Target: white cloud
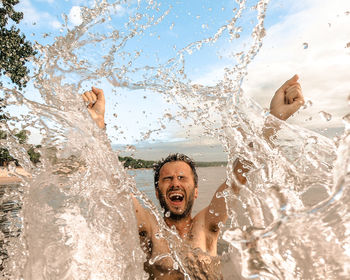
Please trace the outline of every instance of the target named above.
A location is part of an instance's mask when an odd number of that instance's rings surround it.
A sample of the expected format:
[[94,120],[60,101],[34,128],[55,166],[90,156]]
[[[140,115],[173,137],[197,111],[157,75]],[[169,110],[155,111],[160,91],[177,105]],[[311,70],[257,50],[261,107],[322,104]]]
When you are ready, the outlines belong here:
[[33,6],[29,0],[22,0],[18,5],[19,12],[20,11],[24,13],[24,15],[23,22],[29,24],[38,23],[40,20],[41,16]]
[[[295,73],[299,74],[305,97],[313,102],[314,106],[307,110],[298,115],[297,121],[303,121],[305,125],[311,127],[326,126],[341,126],[341,117],[348,113],[350,109],[346,101],[350,90],[350,80],[348,74],[350,62],[350,49],[345,47],[350,40],[350,17],[345,12],[350,10],[350,2],[346,0],[322,1],[309,0],[302,10],[290,14],[277,24],[267,30],[267,36],[264,40],[264,45],[254,62],[250,65],[248,79],[245,84],[245,91],[262,105],[267,107],[271,97],[278,86]],[[333,114],[333,121],[326,123],[317,113],[322,110]],[[306,115],[314,119],[305,123]],[[304,43],[308,43],[308,48],[304,49]]]
[[[56,29],[60,27],[60,24],[56,18],[47,12],[39,12],[32,4],[30,0],[21,0],[18,5],[18,10],[24,13],[23,23],[33,26],[37,28],[40,28],[48,25]],[[51,0],[46,0],[50,3],[51,3]]]
[[73,6],[70,11],[68,16],[69,22],[76,26],[81,24],[83,21],[81,14],[81,7],[79,6]]
[[50,24],[54,29],[58,29],[62,27],[62,25],[58,20],[54,20],[50,22]]
[[[288,9],[289,14],[281,18],[279,22],[267,29],[267,35],[263,41],[263,47],[248,68],[248,75],[243,84],[244,92],[264,107],[268,107],[272,96],[279,86],[296,73],[300,75],[300,80],[306,100],[311,100],[314,106],[302,111],[290,121],[311,128],[317,128],[321,126],[336,127],[343,126],[341,120],[344,115],[348,113],[350,108],[347,102],[347,98],[350,93],[350,80],[348,75],[350,62],[350,48],[345,47],[350,41],[350,16],[346,12],[350,11],[350,0],[321,1],[311,0],[303,1],[302,5],[299,1],[286,0],[272,3],[271,9],[275,15],[282,8]],[[194,83],[211,84],[223,77],[223,67],[213,67],[212,71],[198,79]],[[318,113],[324,110],[333,116],[331,121],[325,122]],[[235,46],[233,52],[239,50],[240,46]],[[304,43],[308,44],[308,48],[304,49]]]

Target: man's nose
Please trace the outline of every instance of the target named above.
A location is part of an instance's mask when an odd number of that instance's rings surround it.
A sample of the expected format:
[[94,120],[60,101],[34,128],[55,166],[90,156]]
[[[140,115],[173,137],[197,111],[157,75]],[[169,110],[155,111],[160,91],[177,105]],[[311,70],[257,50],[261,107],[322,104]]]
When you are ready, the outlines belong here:
[[176,187],[180,185],[180,181],[177,176],[174,176],[172,182],[173,187]]

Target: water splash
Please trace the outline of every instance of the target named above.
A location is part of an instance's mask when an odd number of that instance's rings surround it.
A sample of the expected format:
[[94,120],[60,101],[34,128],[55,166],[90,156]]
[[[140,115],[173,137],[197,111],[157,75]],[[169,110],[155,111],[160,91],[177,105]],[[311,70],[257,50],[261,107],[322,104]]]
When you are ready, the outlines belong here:
[[[218,139],[228,154],[227,177],[229,182],[235,181],[232,168],[237,155],[249,163],[251,170],[246,176],[248,183],[237,196],[229,189],[220,194],[227,202],[230,219],[227,225],[223,225],[223,238],[227,243],[228,249],[226,257],[230,263],[238,251],[241,260],[243,277],[270,279],[345,279],[349,272],[347,264],[350,240],[348,240],[349,216],[347,187],[349,183],[349,135],[347,130],[336,146],[332,141],[315,133],[286,124],[265,113],[254,101],[247,98],[241,88],[249,64],[259,52],[265,32],[264,23],[268,0],[256,1],[250,8],[247,1],[236,1],[232,16],[227,22],[208,35],[190,42],[185,46],[173,48],[174,52],[167,59],[154,63],[134,41],[146,35],[157,38],[157,25],[166,24],[168,32],[178,28],[176,23],[169,24],[166,20],[174,7],[155,1],[140,1],[136,3],[96,1],[93,8],[80,8],[82,20],[74,29],[66,25],[61,35],[48,45],[36,44],[39,55],[34,61],[33,90],[38,95],[34,98],[31,92],[19,92],[13,89],[3,88],[6,106],[25,107],[28,112],[20,117],[11,116],[11,121],[2,124],[10,136],[2,143],[30,174],[30,178],[20,175],[23,181],[12,190],[6,189],[2,198],[2,204],[13,201],[22,208],[19,221],[17,216],[8,223],[13,227],[4,231],[6,240],[3,276],[12,279],[147,279],[143,266],[145,258],[140,247],[131,201],[131,193],[142,201],[155,216],[160,226],[159,238],[165,238],[171,245],[172,249],[169,255],[175,267],[180,269],[189,280],[191,274],[180,252],[183,244],[175,231],[165,226],[162,215],[148,198],[136,188],[133,180],[123,168],[105,135],[90,120],[83,103],[78,95],[86,85],[102,79],[117,87],[132,90],[145,89],[160,93],[180,110],[175,114],[166,112],[164,118],[179,121],[185,119],[203,128],[205,134]],[[198,52],[220,42],[230,42],[240,38],[243,31],[238,22],[246,10],[256,11],[256,24],[251,33],[251,40],[246,48],[232,54],[237,63],[224,69],[224,74],[215,86],[193,84],[185,63]],[[30,161],[25,149],[15,136],[17,124],[40,131],[42,136],[40,152],[42,160],[39,166],[34,166]],[[116,14],[124,4],[132,12],[128,20],[115,30]],[[164,127],[144,133],[145,140]],[[208,23],[198,23],[201,29],[210,30]],[[90,50],[100,46],[103,55]],[[10,171],[16,174],[16,169],[10,164]],[[108,31],[101,34],[103,28]]]
[[332,119],[332,115],[326,112],[322,111],[320,111],[319,114],[322,119],[326,121],[330,121]]

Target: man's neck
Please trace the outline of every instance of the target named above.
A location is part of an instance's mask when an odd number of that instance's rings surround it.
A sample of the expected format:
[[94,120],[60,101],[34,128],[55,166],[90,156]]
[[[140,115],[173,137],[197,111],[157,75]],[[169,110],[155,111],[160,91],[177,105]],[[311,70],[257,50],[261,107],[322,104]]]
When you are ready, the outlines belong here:
[[175,220],[170,218],[165,218],[165,220],[166,224],[170,227],[175,226],[181,238],[183,238],[187,236],[192,227],[192,221],[193,221],[190,215],[189,216],[179,220]]

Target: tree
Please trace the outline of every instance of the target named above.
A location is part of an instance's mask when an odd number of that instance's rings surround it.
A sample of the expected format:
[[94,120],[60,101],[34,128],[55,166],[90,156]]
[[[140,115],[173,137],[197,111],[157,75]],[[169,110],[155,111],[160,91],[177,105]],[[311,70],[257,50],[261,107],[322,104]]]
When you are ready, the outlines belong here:
[[[29,144],[25,144],[28,138],[27,133],[25,130],[21,130],[21,131],[15,134],[15,136],[18,140],[19,144],[24,145],[26,146],[27,152],[31,161],[35,164],[39,162],[40,162],[40,153],[35,150],[37,148],[41,148],[41,145],[34,146]],[[14,161],[16,165],[19,165],[18,160],[12,157],[9,152],[7,148],[0,148],[0,166],[6,166],[9,162]],[[7,134],[3,131],[0,130],[0,139],[7,139]]]
[[[7,148],[0,148],[0,166],[6,166],[9,162],[14,161],[17,166],[18,164],[18,160],[13,158],[10,154]],[[34,148],[38,148],[42,147],[40,145],[34,146],[30,145],[28,150],[27,151],[31,161],[35,164],[39,162],[40,162],[40,153],[36,152]],[[24,145],[25,145],[28,139],[28,136],[26,130],[22,130],[20,131],[14,135],[18,140],[19,144]],[[7,115],[5,114],[3,110],[6,106],[2,104],[3,99],[0,98],[0,122],[5,122],[9,119]],[[2,140],[7,139],[8,135],[6,131],[0,130],[0,140]],[[26,145],[27,147],[28,149],[28,145]]]
[[[19,29],[14,26],[15,25],[10,26],[9,19],[17,25],[23,18],[23,13],[15,11],[13,6],[19,3],[19,0],[1,0],[0,5],[0,76],[5,75],[9,77],[13,83],[17,85],[20,90],[27,85],[29,71],[25,64],[29,59],[32,56],[36,54],[30,42],[26,40],[25,35],[21,34]],[[9,161],[14,161],[18,165],[18,161],[12,157],[7,148],[0,148],[0,165],[6,165]],[[29,147],[28,154],[31,160],[35,163],[39,162],[40,154],[36,152],[33,146]],[[23,130],[15,135],[21,145],[25,145],[28,137],[26,131]],[[5,106],[0,104],[0,121],[5,122],[9,119],[7,115],[3,113],[3,109]],[[8,136],[6,131],[0,130],[0,139],[7,139]],[[3,100],[0,99],[1,104]]]
[[[1,166],[5,165],[9,162],[14,160],[12,156],[10,154],[7,148],[0,148],[0,164]],[[0,104],[1,102],[0,109],[0,119],[1,121],[5,121],[8,119],[6,115],[4,114],[3,109],[6,106],[2,105],[3,99],[0,99]],[[5,131],[1,130],[0,131],[0,140],[7,139],[7,134]]]
[[36,53],[33,48],[31,43],[27,41],[25,35],[20,34],[20,30],[13,25],[9,29],[8,21],[10,19],[17,24],[23,19],[23,13],[14,11],[13,6],[19,3],[19,0],[2,0],[2,7],[0,7],[0,77],[5,74],[11,79],[11,81],[21,89],[26,86],[29,72],[25,64],[31,56],[35,55]]

